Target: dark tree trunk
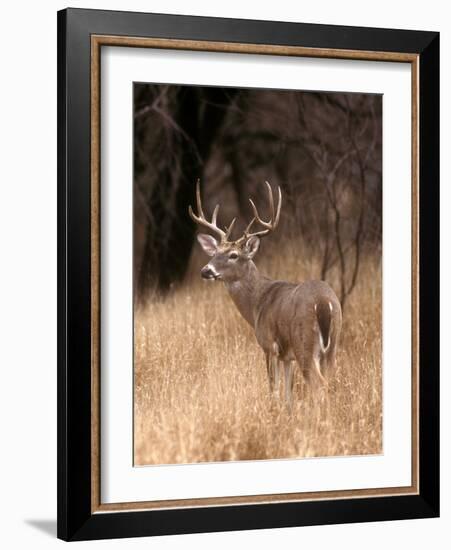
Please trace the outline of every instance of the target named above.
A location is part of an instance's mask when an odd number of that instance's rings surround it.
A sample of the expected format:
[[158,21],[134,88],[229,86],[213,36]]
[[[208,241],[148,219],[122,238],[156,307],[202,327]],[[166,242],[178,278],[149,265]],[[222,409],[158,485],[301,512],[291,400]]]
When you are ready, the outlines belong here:
[[196,228],[188,214],[188,204],[194,204],[196,180],[201,177],[213,144],[219,133],[234,91],[212,88],[181,87],[175,112],[170,114],[174,130],[175,145],[179,150],[177,167],[166,164],[159,178],[158,184],[148,200],[148,208],[152,212],[153,222],[147,226],[146,236],[138,282],[138,294],[142,296],[150,286],[156,286],[159,290],[164,292],[173,284],[184,278],[193,244]]

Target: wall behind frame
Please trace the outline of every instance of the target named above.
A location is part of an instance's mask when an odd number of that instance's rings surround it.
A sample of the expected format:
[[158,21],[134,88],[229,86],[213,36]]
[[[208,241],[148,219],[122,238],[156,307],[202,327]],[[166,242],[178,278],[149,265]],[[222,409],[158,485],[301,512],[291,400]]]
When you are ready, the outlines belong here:
[[[19,4],[10,4],[3,10],[5,47],[2,57],[2,85],[0,89],[1,149],[5,153],[0,164],[0,227],[2,258],[0,277],[0,329],[3,336],[0,348],[1,380],[0,413],[4,445],[0,460],[2,535],[5,547],[13,549],[28,545],[38,549],[62,545],[56,538],[56,10],[66,8],[69,3],[53,0],[39,5],[28,0]],[[112,0],[82,1],[72,0],[71,7],[144,11],[333,24],[434,30],[441,32],[441,98],[451,97],[451,41],[450,20],[442,2],[411,0],[408,9],[389,0],[380,0],[376,5],[350,0],[298,4],[285,0],[267,3],[231,1],[219,4],[201,0],[194,0],[188,4],[182,0],[155,0],[151,3]],[[303,547],[360,549],[363,541],[367,550],[400,544],[412,550],[423,549],[432,543],[442,548],[441,540],[450,537],[451,513],[450,472],[442,467],[442,515],[440,519],[381,523],[196,535],[105,542],[108,548],[136,548],[175,549],[245,548],[250,546],[294,548]],[[451,190],[444,182],[451,181],[451,167],[447,151],[451,149],[450,104],[441,100],[442,136],[442,281],[451,280]],[[442,395],[442,465],[451,461],[451,401]],[[449,337],[451,301],[450,290],[442,284],[442,343]],[[442,392],[451,385],[450,369],[442,369]],[[451,352],[442,347],[442,364],[451,365]],[[100,543],[85,543],[85,548],[97,548]]]

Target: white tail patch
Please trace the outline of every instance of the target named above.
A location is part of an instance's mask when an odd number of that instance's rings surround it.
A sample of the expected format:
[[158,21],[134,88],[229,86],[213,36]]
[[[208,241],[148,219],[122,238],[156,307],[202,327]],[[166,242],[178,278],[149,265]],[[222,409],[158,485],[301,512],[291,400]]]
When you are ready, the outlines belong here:
[[324,341],[320,330],[319,332],[319,339],[321,351],[322,353],[326,353],[330,345],[330,335],[328,336],[328,340],[326,345],[325,346]]
[[[321,353],[325,354],[328,350],[331,342],[331,338],[330,331],[331,333],[331,328],[329,325],[329,333],[327,338],[327,342],[324,342],[323,336],[321,330],[318,325],[318,333],[319,337],[320,349]],[[329,309],[332,315],[333,309],[332,302],[328,302]],[[317,312],[317,304],[314,305],[315,315]],[[332,320],[331,318],[331,322],[332,324]]]

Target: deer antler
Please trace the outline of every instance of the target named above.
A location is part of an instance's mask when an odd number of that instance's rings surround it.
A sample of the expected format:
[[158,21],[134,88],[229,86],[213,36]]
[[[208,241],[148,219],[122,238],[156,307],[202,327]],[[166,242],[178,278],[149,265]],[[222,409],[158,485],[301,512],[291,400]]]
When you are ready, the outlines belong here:
[[[246,240],[251,237],[256,236],[262,237],[268,234],[276,228],[279,222],[282,202],[282,196],[280,187],[278,185],[278,199],[277,210],[275,207],[272,189],[269,183],[265,181],[266,186],[267,186],[269,202],[271,213],[271,219],[267,222],[261,219],[258,213],[258,211],[252,199],[248,199],[253,210],[254,216],[245,230],[243,235],[239,240]],[[256,221],[265,228],[265,229],[252,233],[249,232],[252,226]]]
[[197,209],[198,215],[194,214],[194,213],[190,204],[189,209],[189,214],[192,219],[198,224],[208,229],[217,234],[220,238],[222,242],[226,242],[229,238],[236,220],[236,218],[234,218],[225,231],[224,231],[217,226],[217,217],[219,209],[219,205],[216,205],[215,209],[214,209],[211,222],[206,219],[203,211],[201,201],[200,186],[200,182],[201,181],[197,180],[196,189],[196,195]]
[[[278,186],[278,203],[276,209],[271,185],[266,181],[265,183],[267,187],[271,217],[268,222],[262,220],[252,199],[249,199],[254,215],[244,232],[243,236],[238,239],[235,243],[241,243],[251,237],[256,236],[262,237],[268,234],[276,228],[279,222],[281,209],[282,199],[281,190]],[[228,242],[234,226],[236,218],[234,218],[225,231],[218,227],[217,222],[217,217],[219,208],[217,204],[213,212],[211,223],[206,219],[202,207],[200,189],[200,183],[198,179],[196,186],[197,216],[193,211],[191,205],[189,207],[189,216],[199,225],[205,227],[220,237],[222,243]],[[255,222],[257,222],[265,229],[250,234],[250,229]]]

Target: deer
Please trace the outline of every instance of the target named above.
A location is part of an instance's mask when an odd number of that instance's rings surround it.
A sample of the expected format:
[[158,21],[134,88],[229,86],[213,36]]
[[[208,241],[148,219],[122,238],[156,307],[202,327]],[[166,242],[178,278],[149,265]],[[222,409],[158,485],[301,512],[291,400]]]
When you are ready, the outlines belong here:
[[[336,368],[337,347],[342,323],[342,314],[340,302],[333,290],[324,280],[310,280],[296,283],[272,279],[260,273],[254,261],[262,238],[267,236],[277,228],[280,219],[282,200],[281,190],[278,186],[278,198],[276,207],[271,185],[266,181],[270,213],[269,222],[262,219],[253,200],[249,198],[253,216],[241,237],[232,241],[231,236],[236,218],[223,230],[217,224],[219,205],[215,207],[210,221],[206,220],[201,201],[200,185],[198,180],[196,187],[197,214],[189,205],[189,215],[196,224],[214,234],[217,238],[205,233],[197,233],[197,239],[203,250],[211,259],[201,270],[201,278],[209,280],[223,282],[227,291],[242,317],[253,328],[257,342],[265,354],[270,394],[280,393],[279,387],[282,370],[284,378],[284,399],[291,410],[295,371],[297,364],[308,387],[328,388],[327,378]],[[256,223],[260,226],[251,231]]]

